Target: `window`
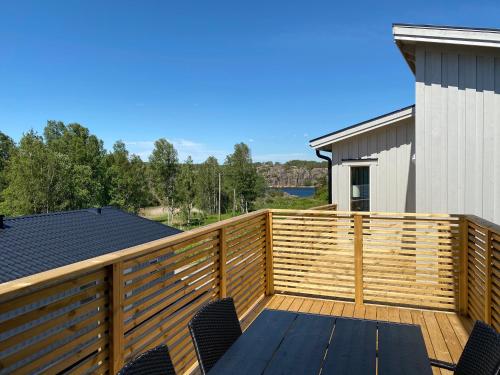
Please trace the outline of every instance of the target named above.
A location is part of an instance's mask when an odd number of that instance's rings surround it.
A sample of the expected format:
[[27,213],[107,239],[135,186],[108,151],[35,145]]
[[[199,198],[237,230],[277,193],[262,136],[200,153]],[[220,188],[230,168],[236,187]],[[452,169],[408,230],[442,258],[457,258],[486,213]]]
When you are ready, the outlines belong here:
[[370,195],[369,166],[351,166],[351,211],[370,211]]

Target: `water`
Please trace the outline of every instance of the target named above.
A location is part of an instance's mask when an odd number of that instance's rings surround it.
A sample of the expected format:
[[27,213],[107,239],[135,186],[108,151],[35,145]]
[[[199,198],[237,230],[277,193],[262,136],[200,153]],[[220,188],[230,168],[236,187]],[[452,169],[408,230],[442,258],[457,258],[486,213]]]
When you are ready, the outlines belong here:
[[291,195],[297,196],[300,197],[309,197],[313,196],[315,192],[315,188],[313,187],[292,187],[288,188],[279,188],[278,190],[282,191]]

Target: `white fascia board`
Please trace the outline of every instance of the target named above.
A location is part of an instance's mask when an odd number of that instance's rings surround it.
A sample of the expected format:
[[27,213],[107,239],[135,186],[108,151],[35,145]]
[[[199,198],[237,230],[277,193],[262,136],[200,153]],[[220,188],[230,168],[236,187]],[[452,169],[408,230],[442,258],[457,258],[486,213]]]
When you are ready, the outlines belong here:
[[368,160],[360,159],[358,160],[353,160],[345,161],[341,161],[341,165],[346,166],[365,166],[378,165],[378,159],[376,160]]
[[310,142],[310,147],[317,149],[339,142],[351,137],[366,133],[408,118],[414,117],[415,113],[415,108],[414,106],[407,108],[400,111],[391,113],[386,116],[382,116],[370,121],[362,123],[360,125],[347,128],[343,131],[342,130],[334,134],[323,137]]
[[393,27],[394,40],[409,43],[415,43],[419,42],[461,45],[500,48],[500,30],[496,29],[478,29],[470,28],[430,26],[408,25],[395,24]]

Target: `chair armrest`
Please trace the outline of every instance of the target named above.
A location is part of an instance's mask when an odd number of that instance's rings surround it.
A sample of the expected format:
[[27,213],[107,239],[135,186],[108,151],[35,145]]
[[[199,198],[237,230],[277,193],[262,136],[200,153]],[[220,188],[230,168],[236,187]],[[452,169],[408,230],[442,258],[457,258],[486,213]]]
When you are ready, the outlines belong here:
[[437,367],[445,369],[452,371],[455,371],[456,367],[456,365],[451,363],[435,359],[430,358],[431,367],[432,366]]

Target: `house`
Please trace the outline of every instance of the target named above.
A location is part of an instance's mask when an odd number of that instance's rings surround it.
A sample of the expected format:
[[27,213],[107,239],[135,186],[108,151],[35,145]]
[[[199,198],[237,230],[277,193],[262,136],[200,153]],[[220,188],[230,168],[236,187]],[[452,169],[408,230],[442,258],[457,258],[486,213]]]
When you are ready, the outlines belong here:
[[[331,159],[330,178],[331,200],[338,204],[338,210],[392,211],[472,214],[500,224],[500,29],[490,29],[438,26],[393,24],[394,40],[415,77],[416,104],[311,140],[310,144],[321,158]],[[331,157],[321,154],[322,150],[331,153]]]
[[176,234],[182,231],[123,211],[112,207],[86,209],[1,219],[0,224],[0,284],[9,281],[81,261]]

